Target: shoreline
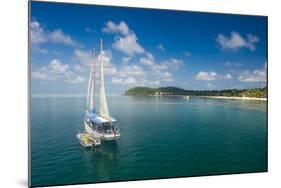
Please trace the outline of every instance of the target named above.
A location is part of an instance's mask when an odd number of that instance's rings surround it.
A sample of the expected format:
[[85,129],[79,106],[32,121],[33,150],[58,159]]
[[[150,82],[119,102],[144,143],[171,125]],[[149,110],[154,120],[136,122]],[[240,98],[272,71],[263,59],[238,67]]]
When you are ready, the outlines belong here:
[[242,100],[252,100],[263,101],[267,101],[267,98],[263,98],[251,97],[235,97],[219,96],[190,96],[193,97],[207,98],[220,99],[227,99]]
[[173,97],[192,98],[192,97],[201,98],[219,99],[223,99],[236,100],[250,100],[263,101],[267,101],[267,98],[250,97],[240,97],[230,96],[232,97],[224,96],[208,96],[192,95],[147,95],[149,96],[164,97],[162,96]]
[[[221,99],[238,100],[250,100],[263,101],[267,101],[267,98],[248,97],[237,97],[231,96],[233,97],[223,96],[209,96],[191,95],[140,95],[140,96],[157,97],[172,97],[189,98],[204,98],[217,99]],[[55,97],[53,98],[60,97],[76,97],[80,98],[85,97],[87,96],[83,94],[30,94],[31,99],[32,98],[34,98]],[[137,96],[139,95],[109,95],[112,96]]]

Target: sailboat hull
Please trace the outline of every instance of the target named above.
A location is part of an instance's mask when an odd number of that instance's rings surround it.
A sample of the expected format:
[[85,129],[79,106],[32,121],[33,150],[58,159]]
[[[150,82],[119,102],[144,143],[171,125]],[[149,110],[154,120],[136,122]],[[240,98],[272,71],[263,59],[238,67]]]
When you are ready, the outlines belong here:
[[116,139],[120,138],[120,133],[118,132],[114,134],[113,133],[111,134],[100,133],[96,131],[84,120],[85,131],[93,137],[96,138],[100,139],[104,141],[118,140]]

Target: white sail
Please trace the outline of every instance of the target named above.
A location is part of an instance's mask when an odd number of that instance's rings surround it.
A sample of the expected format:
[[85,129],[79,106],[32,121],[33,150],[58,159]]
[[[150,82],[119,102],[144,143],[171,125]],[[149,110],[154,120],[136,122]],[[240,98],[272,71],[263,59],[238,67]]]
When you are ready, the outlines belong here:
[[92,71],[91,76],[92,76],[91,79],[91,84],[90,99],[90,105],[89,105],[91,112],[94,108],[95,102],[95,97],[94,99],[95,95],[95,48],[94,50],[94,55],[93,62],[91,66],[91,73]]
[[91,102],[90,97],[91,93],[90,95],[92,83],[92,71],[90,70],[89,78],[88,82],[87,97],[87,109],[90,109],[90,100]]
[[101,45],[100,62],[100,110],[99,108],[100,112],[100,116],[101,116],[107,119],[111,119],[110,118],[108,110],[107,102],[105,94],[104,80],[104,76],[103,61],[103,53],[102,42],[102,38],[101,40]]
[[92,78],[91,82],[90,97],[90,105],[89,106],[91,112],[94,108],[94,83]]
[[[93,59],[93,63],[89,66],[91,66],[90,71],[88,84],[87,101],[87,107],[91,112],[94,108],[94,104],[95,100],[94,102],[95,90],[95,63]],[[94,51],[94,59],[95,57],[95,49]]]

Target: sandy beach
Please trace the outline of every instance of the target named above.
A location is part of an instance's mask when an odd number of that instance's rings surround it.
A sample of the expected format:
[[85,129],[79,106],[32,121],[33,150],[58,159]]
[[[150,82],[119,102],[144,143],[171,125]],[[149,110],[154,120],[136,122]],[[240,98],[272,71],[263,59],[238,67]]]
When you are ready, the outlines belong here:
[[235,97],[219,96],[197,96],[195,97],[207,98],[222,99],[228,99],[243,100],[254,100],[263,101],[267,101],[267,98],[263,98],[251,97]]

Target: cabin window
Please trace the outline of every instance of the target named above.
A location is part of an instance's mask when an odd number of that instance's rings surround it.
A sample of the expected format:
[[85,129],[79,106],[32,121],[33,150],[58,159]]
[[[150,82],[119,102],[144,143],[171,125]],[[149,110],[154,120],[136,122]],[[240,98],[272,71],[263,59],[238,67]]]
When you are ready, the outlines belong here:
[[97,130],[98,132],[102,132],[102,127],[99,125],[97,125]]
[[96,130],[97,126],[97,124],[93,123],[93,129]]
[[103,132],[109,134],[111,134],[113,130],[112,131],[112,127],[111,123],[103,123]]

